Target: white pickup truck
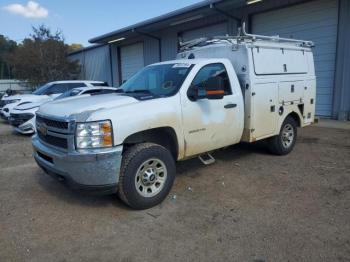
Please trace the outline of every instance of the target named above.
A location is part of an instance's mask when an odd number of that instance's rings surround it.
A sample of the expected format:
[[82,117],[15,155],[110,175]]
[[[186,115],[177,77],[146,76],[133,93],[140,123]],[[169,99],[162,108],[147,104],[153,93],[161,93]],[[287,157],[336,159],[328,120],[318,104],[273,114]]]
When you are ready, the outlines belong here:
[[220,37],[213,39],[201,39],[184,44],[176,60],[158,63],[147,66],[122,85],[119,93],[81,98],[70,101],[54,101],[41,106],[37,114],[36,122],[38,133],[33,138],[34,156],[39,166],[47,173],[67,182],[74,188],[110,193],[117,192],[121,200],[131,207],[137,209],[149,208],[161,202],[168,195],[176,175],[175,162],[198,156],[206,164],[213,162],[211,151],[241,142],[253,142],[266,139],[271,152],[280,155],[287,154],[293,149],[297,135],[297,128],[309,125],[314,122],[315,102],[315,75],[312,48],[312,42],[244,34],[237,37]]

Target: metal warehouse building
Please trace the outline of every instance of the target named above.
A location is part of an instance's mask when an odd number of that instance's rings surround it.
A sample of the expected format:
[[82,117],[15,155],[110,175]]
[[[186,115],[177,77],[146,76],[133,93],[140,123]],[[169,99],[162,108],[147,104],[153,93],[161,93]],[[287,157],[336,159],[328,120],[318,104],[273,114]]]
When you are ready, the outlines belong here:
[[236,35],[241,22],[246,20],[248,32],[267,35],[278,35],[282,37],[310,40],[315,41],[314,55],[316,67],[317,83],[317,95],[316,112],[318,116],[329,117],[344,120],[350,120],[350,53],[349,49],[350,37],[350,0],[279,0],[207,0],[146,21],[93,38],[88,41],[96,45],[69,54],[70,59],[79,59],[82,66],[82,77],[86,79],[106,81],[115,86],[119,85],[144,66],[155,62],[174,59],[178,50],[179,42],[205,36],[226,35]]

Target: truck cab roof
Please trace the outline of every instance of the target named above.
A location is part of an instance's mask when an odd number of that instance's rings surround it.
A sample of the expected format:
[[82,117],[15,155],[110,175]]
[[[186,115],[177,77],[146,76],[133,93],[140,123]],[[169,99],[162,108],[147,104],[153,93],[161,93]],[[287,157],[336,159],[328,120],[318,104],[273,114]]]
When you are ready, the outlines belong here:
[[229,59],[225,58],[196,58],[194,59],[181,59],[171,60],[163,62],[156,63],[151,65],[171,64],[174,64],[180,66],[182,65],[184,67],[187,65],[205,64],[210,63],[216,63],[220,62],[229,61]]

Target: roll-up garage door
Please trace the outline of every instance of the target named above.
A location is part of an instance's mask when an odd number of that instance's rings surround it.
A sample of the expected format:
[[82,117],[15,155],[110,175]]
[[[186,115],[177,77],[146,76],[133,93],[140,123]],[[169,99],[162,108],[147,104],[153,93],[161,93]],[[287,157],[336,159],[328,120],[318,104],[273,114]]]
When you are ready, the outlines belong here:
[[181,37],[182,35],[182,41],[187,41],[202,37],[206,37],[224,35],[228,34],[228,27],[227,23],[219,23],[213,25],[207,26],[192,30],[190,30],[182,32]]
[[282,37],[289,37],[298,39],[311,40],[315,42],[314,54],[315,66],[317,81],[316,114],[322,116],[331,116],[332,110],[333,88],[334,84],[335,64],[337,36],[338,12],[338,1],[332,0],[319,0],[280,9],[253,15],[252,20],[252,27],[253,33],[267,35],[278,35]]
[[143,43],[136,43],[138,44],[134,44],[121,47],[120,52],[120,56],[121,72],[122,82],[126,81],[138,71],[144,67],[143,47]]

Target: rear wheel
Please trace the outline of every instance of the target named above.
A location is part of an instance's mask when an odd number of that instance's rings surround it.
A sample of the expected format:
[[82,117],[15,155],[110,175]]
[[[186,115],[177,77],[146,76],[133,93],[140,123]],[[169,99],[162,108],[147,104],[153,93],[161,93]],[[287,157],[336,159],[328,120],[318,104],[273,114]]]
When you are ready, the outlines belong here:
[[172,187],[175,176],[175,162],[169,150],[159,145],[151,143],[141,143],[130,148],[124,153],[118,187],[118,195],[123,202],[135,209],[144,209],[149,208],[158,204],[164,200]]
[[271,138],[267,141],[269,149],[272,153],[279,155],[285,155],[291,152],[293,149],[296,142],[297,136],[297,124],[295,120],[291,117],[289,115],[284,121],[281,127],[279,135],[275,136]]

